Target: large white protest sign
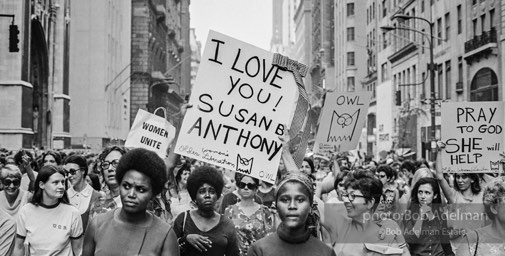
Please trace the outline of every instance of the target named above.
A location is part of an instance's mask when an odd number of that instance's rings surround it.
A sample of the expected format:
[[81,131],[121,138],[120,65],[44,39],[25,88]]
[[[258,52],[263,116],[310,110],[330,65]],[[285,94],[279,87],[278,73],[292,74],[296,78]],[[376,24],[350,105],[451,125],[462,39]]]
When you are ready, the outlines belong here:
[[326,94],[326,97],[321,115],[314,148],[314,152],[325,154],[332,152],[341,152],[356,149],[363,128],[371,97],[371,92],[365,91],[361,92],[333,92]]
[[470,172],[477,173],[481,173],[500,172],[502,168],[500,161],[500,152],[504,151],[503,146],[504,139],[503,135],[504,119],[504,102],[453,102],[453,103],[442,103],[442,124],[441,128],[442,136],[442,141],[447,145],[442,151],[442,168],[444,172],[451,173],[466,173]]
[[[167,149],[173,141],[176,131],[175,127],[163,117],[158,116],[141,109],[139,109],[135,118],[125,143],[125,147],[144,148],[156,152],[161,158],[165,158]],[[166,117],[166,110],[162,108]]]
[[214,31],[210,31],[205,47],[194,86],[189,103],[193,105],[186,113],[175,148],[175,152],[186,156],[261,179],[271,183],[275,181],[282,150],[282,144],[279,137],[287,131],[285,125],[290,123],[291,115],[296,103],[297,95],[297,87],[292,72],[282,70],[272,64],[273,53],[269,52]]

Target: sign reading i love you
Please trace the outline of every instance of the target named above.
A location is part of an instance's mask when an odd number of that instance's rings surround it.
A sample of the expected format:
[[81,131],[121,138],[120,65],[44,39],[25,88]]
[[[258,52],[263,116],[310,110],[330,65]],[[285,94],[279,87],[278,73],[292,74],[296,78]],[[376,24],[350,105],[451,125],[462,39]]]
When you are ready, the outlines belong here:
[[205,47],[192,93],[189,102],[193,107],[189,108],[184,118],[175,149],[176,153],[248,175],[271,183],[275,182],[283,145],[279,138],[287,132],[285,125],[290,123],[298,95],[297,86],[292,73],[272,64],[273,54],[259,48],[214,31],[210,31]]

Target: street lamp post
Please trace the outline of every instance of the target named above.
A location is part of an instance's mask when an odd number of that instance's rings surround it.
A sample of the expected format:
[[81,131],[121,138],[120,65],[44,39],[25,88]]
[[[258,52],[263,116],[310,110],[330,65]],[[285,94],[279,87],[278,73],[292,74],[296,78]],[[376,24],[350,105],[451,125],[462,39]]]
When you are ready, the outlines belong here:
[[[430,151],[431,155],[430,160],[435,161],[436,159],[436,113],[435,108],[436,104],[435,81],[435,69],[433,49],[434,47],[434,42],[433,31],[434,23],[424,18],[420,17],[404,15],[399,14],[392,17],[392,19],[401,19],[405,20],[416,19],[421,20],[429,24],[430,30],[429,46],[430,60],[429,66],[430,76],[430,112],[431,120],[430,143]],[[414,29],[398,27],[381,27],[381,29],[388,31],[398,29],[408,30],[420,33],[426,35],[422,32]]]

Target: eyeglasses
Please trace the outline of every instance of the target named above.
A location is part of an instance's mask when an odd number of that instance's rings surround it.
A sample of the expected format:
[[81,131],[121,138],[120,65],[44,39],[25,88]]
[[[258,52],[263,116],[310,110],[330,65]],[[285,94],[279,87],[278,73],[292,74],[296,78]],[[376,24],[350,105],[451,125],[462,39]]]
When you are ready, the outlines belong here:
[[79,171],[82,169],[76,169],[78,170],[74,169],[68,169],[70,170],[65,170],[66,174],[69,175],[67,174],[74,175]]
[[111,164],[113,168],[117,168],[118,164],[119,164],[119,160],[113,160],[112,162],[104,161],[100,164],[100,167],[104,170],[109,169],[109,168]]
[[253,190],[257,188],[257,185],[254,183],[248,183],[238,182],[237,185],[240,189],[244,189],[246,187],[251,190]]
[[3,179],[3,182],[4,186],[8,187],[12,184],[16,187],[20,185],[20,180],[18,179]]
[[356,195],[353,193],[351,193],[343,192],[342,195],[343,198],[348,198],[349,201],[352,202],[354,201],[356,197],[367,198],[366,196],[360,195]]
[[384,174],[382,175],[378,174],[380,175],[376,175],[380,178],[386,178],[386,175]]

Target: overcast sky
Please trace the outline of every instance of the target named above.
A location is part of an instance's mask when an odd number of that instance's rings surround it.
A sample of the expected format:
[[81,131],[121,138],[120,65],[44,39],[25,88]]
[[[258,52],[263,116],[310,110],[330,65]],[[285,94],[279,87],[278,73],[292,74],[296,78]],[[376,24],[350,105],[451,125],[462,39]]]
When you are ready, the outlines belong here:
[[210,29],[257,46],[266,50],[270,50],[270,42],[272,34],[272,0],[192,0],[190,6],[190,27],[195,28],[196,32],[197,40],[202,42],[202,52]]

